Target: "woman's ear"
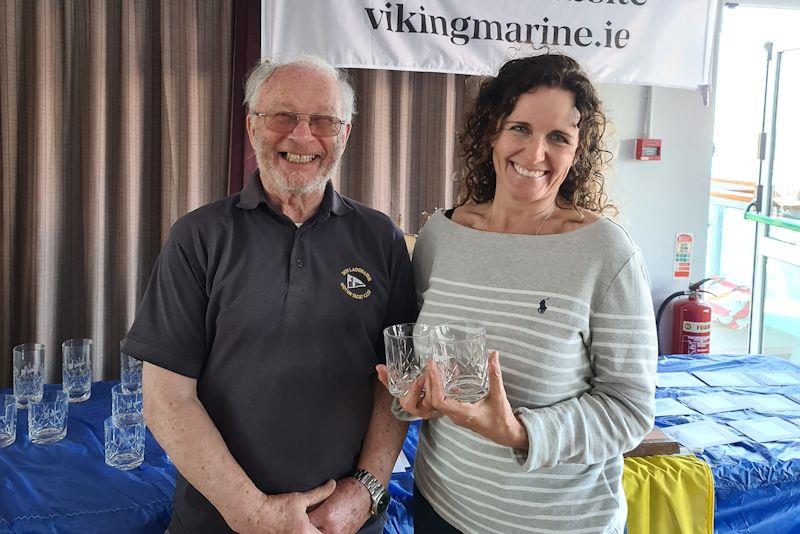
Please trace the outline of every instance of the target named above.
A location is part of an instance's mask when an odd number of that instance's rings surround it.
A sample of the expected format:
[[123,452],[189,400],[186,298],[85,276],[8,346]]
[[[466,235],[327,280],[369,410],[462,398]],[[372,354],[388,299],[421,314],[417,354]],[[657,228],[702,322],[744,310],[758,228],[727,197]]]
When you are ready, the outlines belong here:
[[580,144],[575,148],[575,149],[573,157],[573,161],[571,165],[571,169],[572,168],[581,160],[583,152],[583,150]]
[[489,137],[489,146],[493,149],[501,133],[499,129],[498,131]]
[[501,119],[495,127],[495,130],[493,134],[490,134],[488,141],[491,148],[493,149],[496,143],[502,132],[503,124],[505,119]]

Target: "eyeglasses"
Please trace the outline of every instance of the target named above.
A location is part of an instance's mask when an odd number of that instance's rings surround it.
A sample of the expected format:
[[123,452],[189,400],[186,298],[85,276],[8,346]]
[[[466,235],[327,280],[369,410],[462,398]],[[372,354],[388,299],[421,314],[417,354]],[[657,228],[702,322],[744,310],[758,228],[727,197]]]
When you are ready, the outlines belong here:
[[347,122],[336,117],[321,115],[283,111],[282,112],[270,113],[252,112],[259,117],[263,117],[267,128],[278,133],[290,133],[295,130],[301,120],[307,121],[312,134],[322,137],[329,137],[339,134],[343,126]]

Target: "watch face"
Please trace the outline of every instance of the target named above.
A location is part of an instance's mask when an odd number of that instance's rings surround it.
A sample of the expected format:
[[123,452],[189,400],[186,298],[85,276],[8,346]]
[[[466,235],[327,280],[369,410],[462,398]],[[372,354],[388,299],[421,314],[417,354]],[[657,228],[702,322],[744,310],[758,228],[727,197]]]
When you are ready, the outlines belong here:
[[384,513],[388,507],[391,499],[390,493],[384,491],[380,496],[377,501],[375,506],[376,510],[376,515],[380,515]]

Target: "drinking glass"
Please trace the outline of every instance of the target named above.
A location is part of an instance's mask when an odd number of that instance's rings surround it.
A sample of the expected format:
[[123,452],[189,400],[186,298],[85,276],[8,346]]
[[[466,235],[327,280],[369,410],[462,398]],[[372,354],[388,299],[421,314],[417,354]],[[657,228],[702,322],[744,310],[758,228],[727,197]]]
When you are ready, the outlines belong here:
[[91,353],[93,343],[91,339],[70,339],[62,343],[62,376],[63,390],[69,395],[69,402],[80,402],[89,399],[91,394],[92,369],[91,362]]
[[28,419],[30,441],[35,444],[48,444],[57,442],[64,438],[67,432],[68,400],[68,394],[62,390],[50,390],[43,393],[40,400],[31,400],[29,404]]
[[13,392],[19,408],[25,409],[30,401],[40,399],[43,392],[43,387],[45,348],[44,344],[34,343],[19,344],[13,348]]
[[7,394],[0,394],[0,448],[4,448],[14,443],[16,438],[17,401],[15,396]]
[[122,352],[122,340],[120,343],[120,373],[121,383],[125,389],[132,390],[136,390],[141,389],[142,381],[142,361]]
[[104,420],[105,464],[123,470],[127,470],[137,467],[142,464],[144,458],[145,424],[142,417],[121,419],[113,416]]
[[112,389],[112,418],[130,420],[141,418],[143,413],[143,401],[141,389],[137,390],[128,390],[121,384],[117,384]]
[[416,323],[402,323],[385,328],[383,332],[385,345],[386,362],[390,394],[396,397],[401,397],[406,394],[414,381],[421,373],[431,352],[431,337],[432,327],[426,324]]
[[486,396],[489,390],[488,373],[488,355],[486,351],[486,332],[484,324],[474,321],[458,321],[439,325],[433,331],[433,357],[439,368],[446,396],[464,402],[475,402]]

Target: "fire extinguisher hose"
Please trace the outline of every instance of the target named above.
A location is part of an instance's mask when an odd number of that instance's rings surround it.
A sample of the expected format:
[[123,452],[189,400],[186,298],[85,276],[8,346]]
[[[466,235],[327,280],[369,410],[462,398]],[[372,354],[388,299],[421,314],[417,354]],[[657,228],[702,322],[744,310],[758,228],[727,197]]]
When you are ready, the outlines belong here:
[[660,320],[663,313],[669,303],[677,297],[685,295],[689,295],[692,291],[688,290],[681,290],[674,293],[670,295],[663,301],[658,310],[655,318],[657,338],[658,354],[660,356],[664,354],[661,348],[660,337]]

